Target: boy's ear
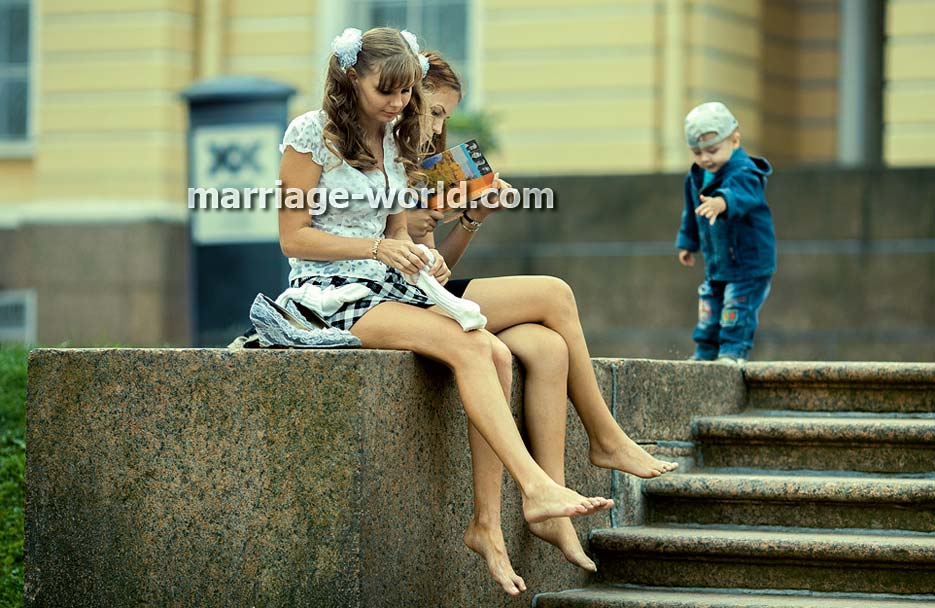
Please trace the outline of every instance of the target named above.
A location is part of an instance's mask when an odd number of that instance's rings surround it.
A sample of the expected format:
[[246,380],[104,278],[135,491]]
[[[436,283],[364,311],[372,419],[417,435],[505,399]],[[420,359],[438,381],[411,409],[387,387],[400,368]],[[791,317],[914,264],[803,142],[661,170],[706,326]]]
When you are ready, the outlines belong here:
[[737,130],[735,130],[731,137],[734,145],[739,147],[741,140],[741,134],[738,128]]

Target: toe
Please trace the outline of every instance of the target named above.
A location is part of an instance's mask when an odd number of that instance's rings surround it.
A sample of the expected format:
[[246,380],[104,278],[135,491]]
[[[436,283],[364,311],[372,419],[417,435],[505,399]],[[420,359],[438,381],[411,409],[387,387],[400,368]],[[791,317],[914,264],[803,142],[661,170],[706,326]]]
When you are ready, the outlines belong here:
[[494,578],[502,587],[507,593],[514,596],[519,594],[520,590],[513,580],[515,576],[512,572],[507,573],[501,564],[496,567],[495,572],[492,572]]

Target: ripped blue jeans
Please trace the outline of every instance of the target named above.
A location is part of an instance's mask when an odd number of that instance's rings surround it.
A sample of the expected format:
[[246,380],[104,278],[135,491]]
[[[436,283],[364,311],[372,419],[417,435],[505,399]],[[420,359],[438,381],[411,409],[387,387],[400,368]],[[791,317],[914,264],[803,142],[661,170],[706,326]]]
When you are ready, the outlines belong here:
[[770,290],[772,275],[736,281],[720,281],[706,280],[698,287],[699,301],[699,320],[692,337],[696,343],[695,358],[713,360],[720,356],[745,359],[753,344],[753,339],[758,323],[758,314]]

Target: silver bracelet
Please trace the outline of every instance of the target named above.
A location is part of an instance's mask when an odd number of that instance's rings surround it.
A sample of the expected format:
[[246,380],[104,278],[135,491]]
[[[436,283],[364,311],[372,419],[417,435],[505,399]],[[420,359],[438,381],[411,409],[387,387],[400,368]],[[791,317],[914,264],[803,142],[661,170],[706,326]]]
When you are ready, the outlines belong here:
[[473,230],[468,231],[474,232],[482,226],[483,222],[474,220],[469,217],[466,211],[462,213],[461,218],[462,220],[467,222],[468,224]]
[[471,220],[462,214],[459,219],[459,224],[461,228],[470,233],[474,233],[478,231],[482,223]]

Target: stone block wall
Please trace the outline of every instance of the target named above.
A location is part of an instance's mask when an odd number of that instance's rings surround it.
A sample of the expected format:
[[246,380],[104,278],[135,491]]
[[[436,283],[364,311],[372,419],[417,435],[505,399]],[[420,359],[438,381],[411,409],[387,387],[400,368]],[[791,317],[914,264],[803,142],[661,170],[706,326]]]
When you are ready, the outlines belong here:
[[[451,374],[437,364],[401,351],[279,351],[74,349],[31,352],[27,403],[26,606],[190,606],[196,597],[200,606],[378,607],[445,606],[455,608],[528,606],[533,593],[580,587],[585,577],[553,548],[532,536],[524,524],[517,488],[508,478],[503,489],[503,529],[514,566],[532,591],[510,599],[489,578],[484,564],[463,545],[461,536],[472,514],[471,472],[464,416]],[[653,449],[687,461],[691,416],[739,411],[745,397],[740,369],[734,366],[603,359],[594,361],[602,392],[624,429]],[[637,485],[587,463],[587,439],[577,418],[570,410],[566,454],[567,485],[589,495],[613,495],[619,503],[615,511],[575,520],[579,533],[638,517]],[[516,368],[511,405],[516,419],[523,420],[521,370]]]

